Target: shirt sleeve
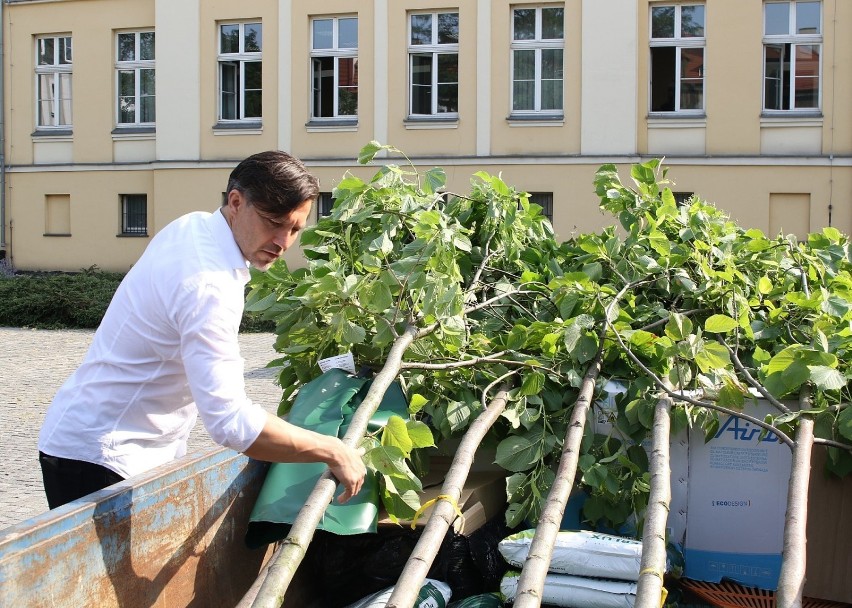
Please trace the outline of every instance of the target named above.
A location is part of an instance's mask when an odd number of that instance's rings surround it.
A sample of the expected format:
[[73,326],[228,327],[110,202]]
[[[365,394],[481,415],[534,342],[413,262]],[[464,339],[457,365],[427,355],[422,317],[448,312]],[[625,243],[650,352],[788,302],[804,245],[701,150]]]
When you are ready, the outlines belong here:
[[244,378],[244,361],[239,351],[238,332],[243,310],[243,286],[234,287],[232,276],[222,281],[200,280],[184,286],[175,315],[180,336],[180,351],[189,387],[204,425],[213,440],[220,445],[242,452],[249,448],[258,437],[267,419],[267,413],[246,396]]

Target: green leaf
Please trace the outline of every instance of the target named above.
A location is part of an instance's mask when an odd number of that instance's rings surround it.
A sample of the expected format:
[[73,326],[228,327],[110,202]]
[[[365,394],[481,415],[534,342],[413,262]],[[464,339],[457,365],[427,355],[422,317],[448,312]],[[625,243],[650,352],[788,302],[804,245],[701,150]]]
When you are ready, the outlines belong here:
[[514,435],[506,438],[499,443],[497,449],[495,462],[506,470],[513,472],[522,472],[530,469],[539,461],[541,456],[538,442],[534,443],[525,437]]
[[846,384],[846,378],[838,370],[825,366],[810,366],[810,379],[817,387],[823,390],[835,390],[842,389]]
[[602,487],[606,481],[608,474],[606,466],[596,463],[590,467],[587,471],[585,471],[582,477],[582,482],[594,488],[598,489]]
[[388,420],[386,425],[382,431],[381,438],[381,445],[388,447],[398,447],[407,459],[409,457],[414,444],[409,435],[406,423],[402,418],[396,415],[391,415]]
[[545,377],[542,373],[535,371],[531,371],[524,374],[522,385],[518,394],[521,396],[536,395],[540,393],[544,385]]
[[366,336],[366,331],[361,327],[347,320],[343,328],[343,339],[346,343],[354,345],[355,344],[361,344],[364,340]]
[[415,393],[410,396],[408,409],[410,414],[414,415],[420,411],[429,401],[421,394]]
[[373,139],[360,150],[357,160],[359,164],[366,164],[372,160],[375,156],[383,147],[383,146]]
[[391,308],[394,300],[389,287],[382,282],[377,280],[363,287],[359,295],[359,299],[364,308],[373,313],[380,314]]
[[716,314],[709,317],[705,323],[705,331],[712,333],[727,333],[737,328],[738,324],[736,320],[726,315]]
[[668,322],[665,327],[666,335],[670,337],[673,340],[678,341],[683,340],[692,333],[693,326],[688,317],[678,313],[672,313]]
[[770,293],[773,288],[773,284],[771,280],[766,276],[762,276],[758,281],[758,290],[760,294],[766,295]]
[[694,360],[704,374],[712,371],[730,368],[731,365],[730,356],[726,348],[721,344],[714,342],[705,342],[702,350],[697,353]]
[[426,171],[424,175],[424,187],[428,194],[436,192],[446,184],[446,175],[444,169],[439,167],[435,167]]
[[435,447],[433,434],[428,426],[423,421],[411,420],[406,423],[408,434],[414,449],[421,448]]

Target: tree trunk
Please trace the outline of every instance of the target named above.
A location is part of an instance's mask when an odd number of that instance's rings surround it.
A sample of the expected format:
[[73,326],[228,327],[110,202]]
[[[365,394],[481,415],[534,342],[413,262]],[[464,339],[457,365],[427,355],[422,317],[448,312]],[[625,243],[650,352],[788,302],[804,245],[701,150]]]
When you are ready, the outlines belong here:
[[[588,410],[594,394],[595,383],[602,367],[603,345],[590,365],[583,380],[578,397],[575,403],[555,480],[548,496],[518,582],[518,588],[513,608],[532,608],[540,606],[544,583],[561,523],[564,511],[574,484],[581,443]],[[605,341],[601,337],[601,346]]]
[[[806,569],[806,538],[807,506],[811,457],[814,435],[814,420],[808,416],[802,416],[799,421],[792,457],[792,466],[788,490],[783,546],[782,563],[776,597],[776,608],[801,608]],[[800,410],[807,409],[810,405],[810,392],[804,387],[800,395]]]
[[671,477],[669,448],[670,442],[670,413],[672,402],[671,397],[663,396],[658,402],[655,412],[652,439],[652,450],[650,462],[650,492],[644,527],[640,571],[634,608],[660,608],[666,562],[666,543],[665,534],[671,499]]
[[474,459],[475,453],[485,435],[502,413],[507,403],[509,384],[504,383],[488,407],[476,419],[470,426],[460,444],[439,495],[451,497],[438,501],[428,522],[405,566],[403,571],[387,604],[388,608],[407,608],[413,605],[450,525],[456,516],[456,507]]
[[[307,499],[295,520],[288,535],[274,555],[266,577],[252,605],[253,608],[280,608],[289,585],[306,552],[319,522],[333,497],[337,482],[327,469]],[[403,354],[413,341],[418,332],[417,327],[409,326],[403,334],[395,340],[382,369],[375,377],[365,398],[357,410],[343,439],[344,444],[355,447],[366,431],[369,420],[378,408],[386,391],[399,372]]]

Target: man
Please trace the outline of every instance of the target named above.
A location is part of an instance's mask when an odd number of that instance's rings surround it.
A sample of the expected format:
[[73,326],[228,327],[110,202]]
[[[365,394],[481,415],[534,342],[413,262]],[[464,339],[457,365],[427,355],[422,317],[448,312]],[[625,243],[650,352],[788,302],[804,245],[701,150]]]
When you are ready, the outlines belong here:
[[231,173],[223,206],[214,213],[196,212],[180,217],[157,234],[118,288],[82,364],[58,391],[48,411],[39,438],[39,457],[49,505],[51,509],[186,454],[186,442],[198,414],[214,441],[257,459],[275,462],[326,462],[344,489],[339,501],[344,502],[359,491],[366,471],[358,453],[337,439],[293,426],[255,405],[245,396],[243,360],[239,354],[238,331],[243,312],[245,286],[249,278],[248,264],[264,271],[293,243],[304,226],[318,193],[318,183],[299,160],[281,151],[268,151],[246,158]]

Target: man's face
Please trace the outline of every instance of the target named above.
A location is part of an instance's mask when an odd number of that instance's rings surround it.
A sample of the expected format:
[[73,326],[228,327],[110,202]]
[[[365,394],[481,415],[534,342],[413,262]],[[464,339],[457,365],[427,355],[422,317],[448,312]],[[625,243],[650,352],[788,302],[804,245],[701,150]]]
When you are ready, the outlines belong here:
[[231,190],[228,194],[226,216],[236,241],[244,257],[258,270],[265,271],[290,247],[306,224],[312,205],[312,200],[306,200],[289,214],[284,216],[269,216],[259,210],[256,206],[249,204],[244,195],[236,190]]

